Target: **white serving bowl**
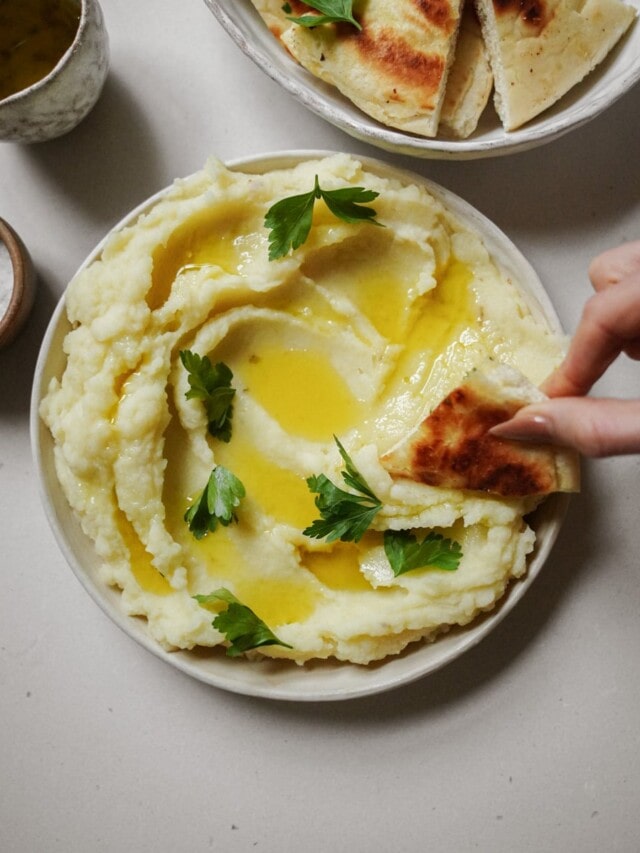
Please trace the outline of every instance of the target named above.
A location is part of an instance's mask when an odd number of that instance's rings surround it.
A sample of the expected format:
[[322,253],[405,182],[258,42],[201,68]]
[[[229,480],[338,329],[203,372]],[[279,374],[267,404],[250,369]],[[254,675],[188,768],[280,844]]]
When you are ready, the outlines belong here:
[[[208,7],[235,42],[264,72],[309,109],[352,136],[385,150],[416,157],[439,159],[470,159],[496,156],[527,150],[549,142],[586,123],[611,105],[640,80],[640,21],[636,20],[626,34],[603,63],[548,110],[518,130],[506,132],[492,108],[486,110],[475,133],[466,140],[428,139],[386,127],[358,109],[336,89],[315,77],[292,58],[268,29],[249,0],[204,0]],[[626,1],[640,11],[640,0]]]
[[[400,655],[366,667],[345,663],[322,661],[301,666],[289,661],[232,659],[226,656],[223,649],[166,652],[148,635],[145,621],[127,616],[120,607],[120,591],[104,585],[98,576],[100,562],[91,541],[85,536],[60,487],[54,465],[52,436],[38,415],[39,406],[52,377],[61,377],[67,359],[63,351],[64,338],[70,328],[62,297],[45,334],[36,368],[31,403],[31,438],[42,498],[49,521],[59,545],[75,575],[102,610],[131,637],[166,662],[201,681],[233,692],[283,700],[310,701],[341,700],[384,691],[434,672],[478,643],[509,613],[526,592],[545,562],[560,529],[568,501],[565,495],[553,495],[538,508],[532,522],[537,534],[536,548],[529,561],[527,575],[512,584],[496,608],[464,629],[453,629],[432,643],[415,644]],[[556,331],[561,332],[559,320],[543,287],[533,269],[519,251],[499,229],[465,201],[427,179],[371,159],[358,158],[368,170],[383,176],[423,185],[446,205],[459,220],[480,233],[494,260],[517,285],[532,311]],[[257,156],[228,164],[232,168],[253,173],[288,168],[304,160],[322,157],[335,152],[319,151],[295,151]],[[131,224],[168,191],[163,190],[129,213],[115,229]],[[104,239],[83,263],[82,268],[100,257]]]

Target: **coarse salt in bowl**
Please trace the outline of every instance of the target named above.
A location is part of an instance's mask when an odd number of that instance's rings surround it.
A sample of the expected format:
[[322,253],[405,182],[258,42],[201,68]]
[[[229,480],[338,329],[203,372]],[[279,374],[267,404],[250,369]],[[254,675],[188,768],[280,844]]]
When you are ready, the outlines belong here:
[[29,253],[21,239],[8,223],[0,218],[0,348],[7,346],[13,341],[26,321],[33,304],[35,292],[35,273]]

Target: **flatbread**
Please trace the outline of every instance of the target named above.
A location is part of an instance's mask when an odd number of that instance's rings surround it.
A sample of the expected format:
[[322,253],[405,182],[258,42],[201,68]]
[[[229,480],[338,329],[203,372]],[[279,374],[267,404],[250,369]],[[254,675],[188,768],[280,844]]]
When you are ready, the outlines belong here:
[[494,104],[506,130],[514,130],[544,111],[578,83],[604,59],[631,24],[635,16],[635,10],[619,0],[587,0],[581,3],[574,0],[474,0],[493,71],[495,87]]
[[438,131],[439,135],[461,139],[470,136],[476,129],[480,118],[489,100],[493,87],[493,77],[487,51],[482,36],[478,20],[471,2],[467,2],[464,7],[456,48],[455,57],[448,76]]
[[[462,5],[461,0],[371,0],[354,8],[354,13],[362,27],[362,32],[348,24],[329,24],[308,29],[292,23],[267,0],[252,0],[259,13],[297,61],[314,75],[334,86],[365,113],[388,126],[427,137],[436,136],[450,66],[453,61]],[[290,4],[293,16],[314,11],[303,3],[293,0]]]
[[[252,4],[255,8],[273,35],[279,40],[283,32],[292,25],[283,9],[286,0],[251,0]],[[304,4],[294,2],[289,4],[292,6],[292,14],[300,15],[298,8]]]
[[478,491],[506,497],[542,496],[555,492],[570,492],[579,490],[579,464],[577,454],[570,449],[526,442],[510,441],[492,436],[488,429],[511,418],[523,405],[544,400],[545,396],[518,371],[505,364],[473,372],[436,407],[411,435],[381,458],[382,465],[395,477],[405,478],[432,486]]

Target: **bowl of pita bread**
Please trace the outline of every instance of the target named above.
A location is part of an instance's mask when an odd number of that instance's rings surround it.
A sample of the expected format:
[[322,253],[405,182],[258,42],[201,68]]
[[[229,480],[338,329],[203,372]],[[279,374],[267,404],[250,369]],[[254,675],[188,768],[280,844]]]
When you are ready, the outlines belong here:
[[470,159],[508,154],[545,144],[595,118],[640,80],[640,0],[594,0],[580,7],[563,0],[478,0],[464,4],[457,0],[364,0],[306,3],[294,0],[204,0],[230,37],[264,72],[309,109],[352,136],[388,151],[424,158]]

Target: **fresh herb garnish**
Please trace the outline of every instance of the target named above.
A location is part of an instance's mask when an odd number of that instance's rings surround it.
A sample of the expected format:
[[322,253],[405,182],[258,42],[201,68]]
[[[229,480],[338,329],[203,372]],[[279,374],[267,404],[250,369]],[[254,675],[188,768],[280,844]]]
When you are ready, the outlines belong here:
[[287,648],[293,647],[279,640],[262,620],[247,606],[243,604],[227,589],[223,587],[207,595],[195,595],[194,598],[202,605],[206,605],[220,601],[226,602],[229,606],[217,615],[212,623],[213,627],[220,631],[231,644],[227,650],[227,656],[236,657],[251,649],[269,645],[280,645]]
[[269,238],[269,261],[285,256],[292,249],[296,249],[306,241],[311,228],[314,204],[316,199],[322,199],[333,214],[344,221],[351,223],[366,221],[376,225],[381,225],[375,220],[376,210],[362,205],[366,202],[371,201],[378,197],[379,193],[362,187],[347,187],[326,191],[320,187],[317,174],[314,187],[310,192],[285,198],[275,204],[268,210],[264,221],[266,227],[270,229]]
[[302,532],[311,538],[326,539],[327,543],[337,540],[358,542],[366,531],[381,508],[382,504],[355,466],[339,440],[333,436],[346,467],[341,473],[346,485],[359,494],[348,492],[336,486],[323,474],[311,476],[306,481],[310,491],[316,493],[315,504],[320,512],[321,518],[315,521]]
[[207,533],[215,531],[219,523],[225,526],[236,520],[235,510],[245,495],[245,489],[241,481],[223,466],[218,465],[213,469],[206,486],[200,496],[186,512],[184,518],[196,539],[202,539]]
[[460,544],[437,533],[431,531],[419,544],[416,536],[408,531],[397,531],[387,530],[384,534],[384,549],[395,577],[418,568],[434,567],[447,571],[453,571],[458,568],[462,555]]
[[323,14],[319,15],[306,15],[295,17],[290,14],[292,10],[289,3],[285,3],[282,8],[289,20],[301,26],[310,28],[327,23],[346,22],[355,26],[359,31],[363,28],[353,16],[353,0],[313,0],[313,2],[306,4]]
[[208,356],[201,356],[188,350],[182,350],[180,354],[181,361],[187,371],[190,388],[185,395],[187,399],[201,399],[204,403],[208,421],[208,430],[211,435],[228,443],[231,436],[232,402],[236,392],[231,386],[233,375],[229,367],[225,364],[220,362],[213,366]]

